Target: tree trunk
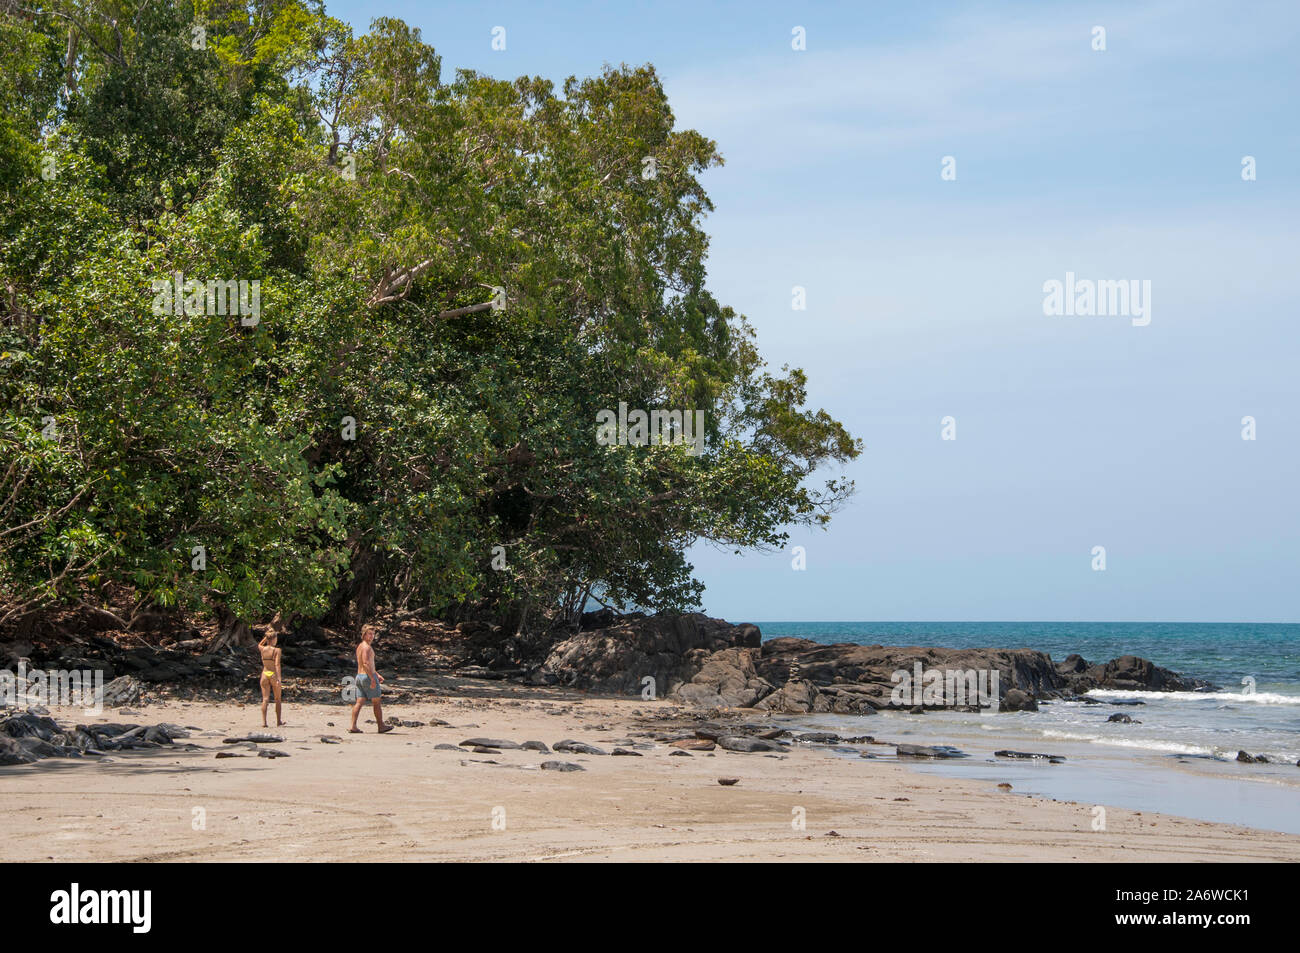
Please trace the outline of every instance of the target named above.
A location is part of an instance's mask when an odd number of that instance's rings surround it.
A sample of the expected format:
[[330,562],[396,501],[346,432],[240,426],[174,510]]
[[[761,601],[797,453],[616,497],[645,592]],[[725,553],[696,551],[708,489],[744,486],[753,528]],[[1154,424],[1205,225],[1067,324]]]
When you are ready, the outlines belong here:
[[207,651],[214,652],[229,649],[232,653],[238,648],[250,646],[254,643],[252,633],[247,622],[242,621],[232,612],[224,606],[218,606],[216,610],[220,628],[212,643],[208,646]]

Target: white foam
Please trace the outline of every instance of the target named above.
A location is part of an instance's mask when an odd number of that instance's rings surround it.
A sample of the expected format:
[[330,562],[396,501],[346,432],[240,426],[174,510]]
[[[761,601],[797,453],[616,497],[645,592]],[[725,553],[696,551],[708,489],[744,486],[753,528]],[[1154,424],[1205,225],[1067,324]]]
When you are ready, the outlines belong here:
[[1129,738],[1119,738],[1070,732],[1048,729],[1043,732],[1043,737],[1059,740],[1077,741],[1112,746],[1143,749],[1193,755],[1219,755],[1220,751],[1212,747],[1187,744],[1169,741],[1159,741]]
[[1088,697],[1103,699],[1128,699],[1137,698],[1146,701],[1157,699],[1167,699],[1171,701],[1187,701],[1200,702],[1213,701],[1217,703],[1229,702],[1274,705],[1300,705],[1300,696],[1268,692],[1243,693],[1237,692],[1161,692],[1122,690],[1093,689],[1087,693]]

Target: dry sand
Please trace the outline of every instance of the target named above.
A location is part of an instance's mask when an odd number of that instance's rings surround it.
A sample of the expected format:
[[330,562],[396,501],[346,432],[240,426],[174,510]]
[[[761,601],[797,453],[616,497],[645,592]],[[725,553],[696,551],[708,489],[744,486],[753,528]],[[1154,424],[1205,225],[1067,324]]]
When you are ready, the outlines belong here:
[[[134,714],[90,717],[75,709],[51,710],[60,723],[107,721],[193,725],[197,751],[163,750],[113,754],[111,763],[59,758],[0,770],[0,825],[6,831],[0,861],[427,861],[456,860],[773,861],[1300,861],[1300,837],[1108,807],[1105,831],[1093,831],[1093,805],[1033,798],[997,790],[996,784],[932,777],[893,763],[838,757],[823,749],[802,747],[781,756],[726,752],[678,757],[663,743],[635,758],[505,750],[495,755],[434,749],[478,736],[548,743],[571,737],[612,751],[614,740],[669,722],[645,723],[672,710],[665,702],[565,697],[546,690],[501,688],[494,697],[456,698],[425,694],[385,711],[405,720],[446,720],[452,727],[399,728],[381,737],[364,719],[365,735],[347,734],[347,708],[340,704],[290,705],[278,748],[291,756],[268,760],[221,739],[261,730],[258,706],[208,702],[152,704]],[[548,759],[579,763],[582,772],[526,770]],[[216,759],[222,750],[238,750],[244,758]],[[801,810],[807,824],[802,831],[791,825]],[[321,743],[321,734],[338,735],[340,744]],[[718,778],[739,778],[735,786],[721,786]]]

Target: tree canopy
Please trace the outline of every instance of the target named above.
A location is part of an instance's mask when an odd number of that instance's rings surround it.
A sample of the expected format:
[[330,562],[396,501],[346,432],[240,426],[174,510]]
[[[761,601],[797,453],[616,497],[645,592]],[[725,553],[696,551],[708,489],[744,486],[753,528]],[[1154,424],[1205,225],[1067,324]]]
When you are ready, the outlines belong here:
[[[654,67],[616,67],[589,78],[500,80],[464,70],[445,77],[440,56],[405,22],[380,17],[360,36],[313,0],[0,0],[0,622],[56,601],[103,603],[109,590],[133,592],[136,606],[203,607],[249,621],[277,612],[359,619],[375,604],[490,615],[519,627],[571,621],[592,594],[611,606],[671,610],[697,607],[702,590],[684,554],[699,539],[738,549],[780,547],[790,526],[824,523],[853,488],[825,471],[858,455],[860,445],[827,412],[806,409],[806,379],[799,369],[767,370],[747,322],[707,291],[705,217],[712,207],[698,176],[721,161],[714,141],[677,125]],[[598,414],[626,408],[704,412],[704,452],[672,441],[597,441]]]

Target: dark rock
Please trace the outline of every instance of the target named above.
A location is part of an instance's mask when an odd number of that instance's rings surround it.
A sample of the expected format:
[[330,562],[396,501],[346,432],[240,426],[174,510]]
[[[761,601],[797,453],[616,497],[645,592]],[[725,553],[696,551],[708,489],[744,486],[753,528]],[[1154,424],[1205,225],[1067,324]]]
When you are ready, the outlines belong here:
[[29,736],[16,739],[17,744],[30,754],[37,758],[80,756],[81,752],[75,748],[52,743],[38,737]]
[[[758,676],[783,687],[759,703],[758,707],[790,712],[827,710],[851,704],[845,690],[855,691],[858,706],[868,701],[873,709],[899,708],[892,703],[896,683],[891,676],[900,670],[912,675],[918,662],[924,671],[997,671],[999,691],[1019,690],[1035,701],[1078,696],[1093,688],[1134,689],[1157,691],[1203,690],[1213,686],[1203,680],[1181,676],[1138,657],[1125,656],[1102,665],[1091,665],[1075,654],[1057,666],[1047,654],[1029,649],[959,649],[841,644],[826,645],[805,639],[777,638],[764,641],[756,667]],[[911,695],[903,692],[909,709],[912,705]],[[792,677],[804,684],[796,688],[790,681]],[[812,697],[809,686],[820,692]]]
[[807,713],[813,710],[819,694],[817,686],[811,681],[805,679],[787,680],[781,688],[759,701],[756,706],[759,709],[782,713]]
[[739,778],[718,778],[717,780],[720,785],[725,786],[734,786],[739,782]]
[[1136,656],[1126,655],[1112,660],[1100,666],[1090,666],[1082,678],[1091,683],[1088,687],[1121,690],[1171,691],[1202,691],[1214,689],[1213,684],[1205,680],[1183,676],[1155,665],[1151,661]]
[[280,751],[275,749],[263,748],[258,750],[258,756],[264,758],[281,758],[291,756],[286,752]]
[[604,755],[608,753],[597,747],[573,740],[564,740],[553,745],[553,750],[559,752],[594,755]]
[[15,739],[8,736],[0,736],[0,766],[17,765],[31,763],[39,760],[39,755],[30,752]]
[[1006,691],[1001,700],[999,710],[1003,712],[1028,711],[1038,711],[1038,702],[1034,696],[1020,689],[1013,688]]
[[1122,713],[1115,713],[1108,717],[1107,722],[1126,724],[1141,724],[1141,721],[1136,721],[1129,715]]
[[946,759],[968,757],[965,753],[949,746],[925,746],[909,744],[898,744],[896,754],[901,757],[917,757]]
[[460,743],[461,747],[484,747],[498,749],[521,749],[520,745],[511,741],[498,739],[480,738],[472,738]]
[[1253,756],[1243,750],[1239,750],[1235,760],[1244,763],[1257,763],[1266,764],[1270,762],[1264,754]]
[[1066,760],[1063,756],[1059,756],[1037,753],[1033,753],[1010,750],[1000,750],[995,752],[993,756],[1012,759],[1036,759],[1049,760],[1059,762]]
[[173,743],[173,739],[167,730],[162,726],[152,726],[147,728],[143,734],[144,740],[155,743],[165,745],[169,745]]
[[122,675],[109,682],[104,686],[103,695],[103,705],[107,708],[119,708],[139,703],[143,687],[139,680],[129,675]]
[[775,742],[753,737],[737,736],[723,736],[717,740],[717,745],[725,750],[750,753],[755,752],[782,751],[786,750],[783,746]]
[[61,733],[61,729],[53,719],[47,716],[38,715],[30,711],[21,714],[10,716],[0,723],[0,733],[12,738],[19,739],[27,737],[33,737],[48,741],[55,735]]
[[1087,671],[1089,663],[1077,654],[1071,654],[1062,662],[1056,664],[1056,671],[1062,675],[1072,675],[1081,674]]
[[795,736],[794,740],[798,742],[824,744],[833,744],[837,743],[841,740],[837,734],[829,732],[807,732]]

